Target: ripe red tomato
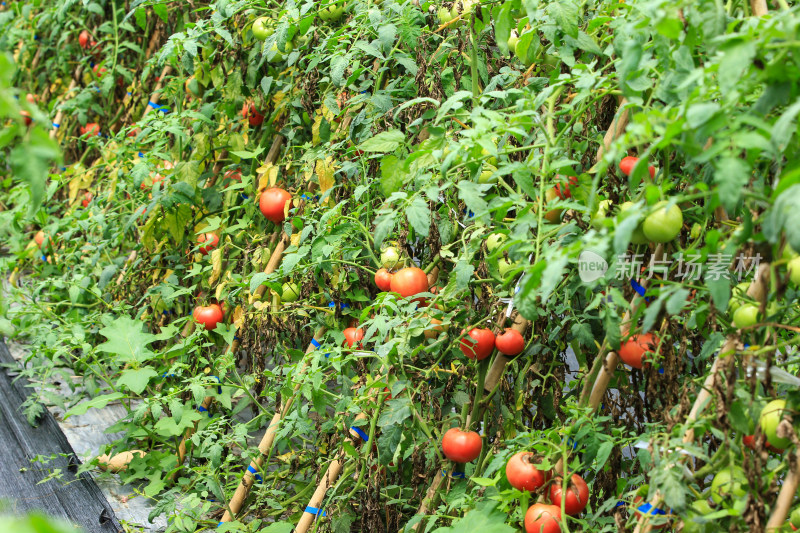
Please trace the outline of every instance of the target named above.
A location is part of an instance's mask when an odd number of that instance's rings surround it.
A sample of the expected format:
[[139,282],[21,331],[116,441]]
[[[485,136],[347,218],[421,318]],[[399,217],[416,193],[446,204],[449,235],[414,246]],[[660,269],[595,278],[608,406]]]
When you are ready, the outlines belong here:
[[526,533],[560,533],[561,529],[560,525],[561,515],[560,507],[541,503],[536,503],[530,507],[526,513],[524,521]]
[[93,67],[93,72],[95,76],[99,79],[106,73],[107,69],[104,67],[102,67],[98,64]]
[[84,30],[79,34],[78,41],[81,48],[86,49],[89,47],[90,41],[90,35],[88,31],[89,30]]
[[88,191],[84,193],[84,198],[81,203],[83,208],[87,208],[93,198],[93,195],[89,192]]
[[[784,450],[777,448],[768,442],[764,434],[761,435],[761,440],[763,447],[767,449],[769,452],[781,454]],[[742,440],[745,446],[753,450],[757,449],[756,448],[756,442],[755,435],[745,435]]]
[[83,137],[84,135],[91,136],[96,136],[100,134],[100,127],[98,123],[88,123],[84,126],[80,126],[80,133]]
[[532,492],[536,491],[550,479],[551,475],[551,471],[540,470],[534,462],[537,457],[531,452],[519,452],[512,457],[507,464],[505,472],[509,483],[515,488]]
[[198,244],[207,243],[206,245],[199,248],[199,252],[203,255],[206,255],[216,247],[219,241],[219,237],[213,233],[206,233],[198,236],[197,241]]
[[525,340],[521,333],[511,328],[506,328],[505,332],[497,336],[495,340],[495,345],[498,351],[508,356],[515,356],[522,352],[525,346]]
[[463,431],[458,428],[451,428],[443,435],[442,442],[442,449],[445,456],[450,460],[457,463],[467,463],[477,458],[480,454],[482,446],[482,441],[480,436],[477,432],[471,431]]
[[264,122],[264,117],[257,109],[253,103],[249,102],[245,102],[242,108],[241,113],[242,117],[247,119],[250,126],[259,126]]
[[212,304],[208,306],[197,306],[194,311],[193,316],[196,322],[203,325],[206,330],[210,331],[215,329],[218,323],[222,321],[224,316],[221,306],[218,304]]
[[374,279],[376,286],[382,291],[387,291],[391,290],[391,283],[393,278],[393,274],[389,272],[386,268],[381,268],[375,273]]
[[654,352],[660,340],[651,333],[640,335],[632,335],[629,340],[621,346],[619,353],[620,359],[625,363],[635,368],[639,369],[643,369],[643,357],[645,353],[654,353]]
[[285,212],[286,206],[291,200],[291,194],[280,188],[273,187],[269,189],[264,190],[261,195],[259,201],[259,206],[262,213],[267,219],[277,224],[279,224],[284,221],[286,217]]
[[490,329],[473,328],[467,335],[475,342],[462,338],[460,342],[460,347],[462,351],[468,358],[473,359],[482,360],[490,356],[494,349],[495,345],[495,336]]
[[40,248],[43,244],[45,239],[45,235],[43,231],[39,230],[36,234],[35,233],[34,240]]
[[[634,499],[634,507],[637,508],[644,503],[645,503],[643,497],[638,495]],[[649,526],[653,529],[662,529],[668,526],[669,524],[668,522],[658,525],[653,525],[651,521]],[[636,510],[634,513],[637,521],[641,520],[643,515],[640,511]],[[658,515],[653,509],[649,509],[651,510],[645,513],[645,514],[651,517]]]
[[573,176],[568,176],[568,183],[564,184],[562,191],[562,186],[559,182],[554,187],[556,195],[562,200],[572,197],[572,193],[570,189],[570,185],[577,186],[578,182],[577,177]]
[[364,337],[364,330],[361,328],[349,327],[342,331],[345,337],[344,345],[346,345],[350,348],[354,347],[355,344],[359,349],[362,346],[360,342]]
[[398,293],[405,298],[427,291],[429,287],[427,275],[422,269],[415,267],[406,267],[393,274],[390,284],[390,290]]
[[[638,162],[639,158],[631,156],[627,156],[621,160],[619,166],[620,169],[626,176],[630,176],[634,168]],[[653,166],[649,166],[648,169],[651,179],[655,177],[656,170]]]
[[25,110],[20,110],[20,114],[23,118],[26,126],[30,126],[32,122],[32,118],[29,112]]
[[36,104],[35,103],[37,99],[36,95],[35,95],[31,93],[27,93],[26,98],[27,101],[32,104]]
[[[566,490],[566,498],[564,504],[565,512],[569,515],[577,515],[588,505],[589,493],[588,484],[577,474],[573,474]],[[560,508],[563,494],[562,489],[562,478],[555,478],[554,482],[550,487],[550,499],[553,504]]]

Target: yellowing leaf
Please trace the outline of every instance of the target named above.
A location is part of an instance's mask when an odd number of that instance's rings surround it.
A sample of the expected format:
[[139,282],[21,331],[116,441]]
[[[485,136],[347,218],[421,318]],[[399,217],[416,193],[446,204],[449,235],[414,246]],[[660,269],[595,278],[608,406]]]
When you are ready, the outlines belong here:
[[234,326],[238,329],[242,327],[243,323],[244,323],[245,315],[243,307],[240,305],[235,308],[233,315],[233,322]]
[[319,183],[320,189],[320,193],[323,194],[327,191],[332,188],[335,183],[334,178],[335,166],[332,157],[328,156],[325,160],[317,160],[315,168]]
[[320,143],[320,128],[322,120],[322,116],[318,114],[315,117],[314,122],[312,126],[312,145],[316,145]]
[[94,179],[94,171],[88,171],[84,172],[79,169],[69,182],[69,203],[74,203],[81,189],[87,189],[92,183]]
[[219,277],[221,273],[222,263],[222,248],[215,248],[211,253],[212,273],[209,279],[209,284],[212,285],[216,282]]
[[270,163],[266,163],[257,170],[259,179],[256,197],[258,197],[262,191],[275,185],[278,175],[278,167]]

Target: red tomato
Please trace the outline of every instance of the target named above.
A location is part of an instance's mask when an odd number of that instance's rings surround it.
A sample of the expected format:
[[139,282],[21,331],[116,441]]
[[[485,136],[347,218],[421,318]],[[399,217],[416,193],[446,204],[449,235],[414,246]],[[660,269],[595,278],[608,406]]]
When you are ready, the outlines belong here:
[[[634,499],[634,507],[638,508],[641,504],[645,503],[643,498],[638,495]],[[662,529],[670,525],[666,522],[659,525],[653,525],[650,521],[650,527],[653,529]],[[642,519],[643,513],[637,510],[634,514],[637,520],[638,521]],[[656,516],[652,509],[648,512],[644,513],[651,517]]]
[[468,334],[470,338],[474,340],[473,342],[464,338],[460,341],[460,347],[462,351],[468,358],[473,359],[482,360],[490,356],[494,349],[495,345],[495,336],[490,329],[473,328]]
[[364,337],[364,330],[360,328],[349,327],[342,331],[345,337],[344,345],[346,345],[350,348],[353,348],[355,344],[357,348],[361,348],[361,344],[360,342]]
[[[638,162],[639,158],[631,156],[627,156],[620,161],[619,168],[626,176],[630,176],[634,168]],[[651,178],[654,178],[656,171],[653,166],[649,166],[648,168]]]
[[391,283],[393,278],[393,274],[389,272],[386,268],[380,268],[376,273],[374,279],[376,286],[382,291],[387,291],[391,290]]
[[536,503],[530,507],[526,513],[524,521],[526,533],[560,533],[561,529],[560,525],[561,515],[560,507],[541,503]]
[[515,488],[532,492],[536,491],[550,479],[551,475],[550,471],[539,470],[535,463],[536,456],[531,452],[519,452],[512,457],[507,464],[505,472],[509,483]]
[[88,123],[84,126],[80,126],[80,135],[96,136],[100,134],[100,127],[98,123]]
[[37,98],[34,94],[30,93],[27,93],[26,98],[27,101],[32,104],[35,104]]
[[102,67],[98,64],[93,67],[93,71],[95,75],[98,79],[101,78],[106,73],[107,69],[104,67]]
[[645,353],[654,353],[659,341],[658,338],[650,333],[640,335],[632,335],[629,340],[622,345],[618,354],[623,362],[635,368],[639,369],[643,369],[643,357]]
[[[776,453],[781,454],[784,450],[775,447],[770,444],[767,440],[763,434],[762,434],[761,438],[763,447],[772,453]],[[743,444],[750,449],[755,450],[756,448],[756,444],[755,435],[748,435],[743,437]]]
[[511,328],[506,328],[505,332],[497,336],[495,340],[495,345],[498,351],[508,356],[515,356],[522,352],[525,346],[525,340],[521,333]]
[[240,169],[232,169],[225,172],[224,180],[228,180],[240,182],[242,181],[242,175]]
[[207,255],[212,249],[216,247],[219,241],[219,237],[213,233],[206,233],[198,236],[197,240],[198,244],[207,243],[206,246],[201,246],[198,251],[203,255]]
[[81,203],[84,208],[87,208],[93,197],[94,196],[88,191],[84,193],[84,198]]
[[89,30],[83,30],[79,35],[78,40],[80,47],[84,49],[88,48],[90,43],[90,35],[88,31]]
[[463,431],[458,428],[450,428],[444,435],[442,439],[442,449],[445,456],[450,460],[457,463],[467,463],[477,458],[480,454],[482,446],[482,441],[480,436],[477,432],[471,431]]
[[250,126],[260,126],[264,120],[264,116],[256,109],[255,104],[249,102],[245,102],[242,108],[241,114],[243,118],[247,118]]
[[40,248],[42,246],[45,239],[45,235],[43,231],[39,230],[36,234],[35,233],[34,240]]
[[406,267],[393,274],[390,284],[390,290],[399,294],[403,297],[409,297],[427,291],[429,287],[427,275],[422,269],[415,267]]
[[215,329],[218,323],[222,321],[224,316],[222,309],[219,304],[212,304],[208,306],[200,306],[196,307],[193,313],[193,317],[198,324],[202,324],[206,330],[210,331]]
[[136,137],[141,131],[141,129],[137,127],[130,130],[127,135],[129,137]]
[[563,191],[562,186],[559,182],[555,186],[555,192],[558,197],[562,200],[572,197],[572,193],[570,189],[570,185],[577,186],[578,182],[577,177],[573,176],[568,176],[568,183],[563,185]]
[[32,122],[32,120],[31,116],[29,112],[25,110],[20,110],[20,114],[23,118],[26,126],[30,126]]
[[291,194],[280,188],[273,187],[262,192],[259,201],[259,206],[262,213],[267,219],[277,224],[279,224],[284,221],[286,217],[285,212],[287,203],[291,202]]
[[[575,515],[580,513],[588,504],[589,492],[588,486],[582,478],[577,474],[573,474],[566,490],[566,497],[564,505],[565,512],[569,515]],[[553,504],[559,508],[561,507],[562,497],[562,478],[558,477],[550,487],[550,499]]]

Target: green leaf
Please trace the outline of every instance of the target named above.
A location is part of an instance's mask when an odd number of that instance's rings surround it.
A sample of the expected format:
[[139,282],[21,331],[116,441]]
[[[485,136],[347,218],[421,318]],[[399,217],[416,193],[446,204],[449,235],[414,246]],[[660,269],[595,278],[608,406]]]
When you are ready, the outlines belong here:
[[275,522],[264,528],[260,529],[258,533],[291,533],[295,526],[293,523],[281,522]]
[[495,32],[495,40],[499,48],[503,54],[508,54],[509,50],[507,42],[511,34],[512,27],[515,25],[515,21],[512,16],[512,2],[506,1],[497,11],[495,17],[495,22],[494,26]]
[[376,248],[380,248],[380,246],[388,235],[394,228],[395,222],[395,212],[392,211],[379,216],[376,220],[374,235],[374,245]]
[[430,223],[430,211],[427,203],[421,197],[417,196],[408,208],[406,214],[409,222],[416,232],[423,237],[427,237],[429,233]]
[[92,408],[102,408],[114,401],[116,401],[126,397],[126,395],[120,392],[116,392],[111,394],[95,397],[88,401],[79,404],[73,407],[66,412],[63,417],[64,420],[74,415],[82,415]]
[[574,38],[578,38],[578,8],[570,1],[561,0],[561,1],[549,3],[547,7],[547,11],[554,20],[560,29],[566,34]]
[[766,213],[763,230],[766,236],[772,243],[776,243],[780,237],[782,232],[785,232],[787,241],[794,250],[800,250],[800,184],[796,184],[786,189],[779,195],[771,209]]
[[252,277],[250,283],[250,294],[255,293],[256,289],[264,283],[268,278],[268,274],[261,272],[256,272]]
[[156,336],[143,331],[143,323],[128,316],[124,315],[117,318],[110,324],[99,331],[108,341],[98,346],[98,350],[120,356],[121,362],[144,362],[156,355],[147,348],[148,344],[156,340]]
[[130,390],[136,394],[140,394],[145,390],[151,378],[157,376],[158,374],[154,369],[147,367],[143,368],[137,369],[131,369],[123,371],[117,381],[117,386],[125,386]]
[[454,272],[456,276],[456,289],[461,290],[466,289],[475,269],[471,262],[461,259],[458,262],[454,268]]
[[477,505],[475,509],[469,511],[460,519],[454,522],[450,527],[437,529],[436,532],[461,533],[465,531],[474,531],[482,533],[513,533],[517,530],[506,523],[509,515],[498,508],[498,502],[490,501],[483,501]]
[[359,145],[359,149],[366,152],[378,152],[385,153],[392,152],[402,145],[405,139],[404,135],[400,130],[392,129],[380,133],[364,141]]
[[403,165],[395,155],[388,155],[382,158],[380,165],[381,172],[380,187],[384,196],[388,198],[391,194],[400,190],[403,184],[405,174],[402,169]]

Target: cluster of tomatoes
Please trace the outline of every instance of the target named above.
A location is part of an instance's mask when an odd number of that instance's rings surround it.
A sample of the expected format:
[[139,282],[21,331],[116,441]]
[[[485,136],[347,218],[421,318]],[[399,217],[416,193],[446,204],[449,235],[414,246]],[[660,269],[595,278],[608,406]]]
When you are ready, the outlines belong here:
[[571,516],[581,513],[588,503],[589,495],[589,489],[587,484],[579,474],[573,474],[565,488],[562,477],[553,477],[552,471],[541,468],[536,455],[531,452],[520,452],[511,457],[506,466],[506,476],[511,486],[519,490],[534,493],[543,488],[549,487],[546,492],[549,498],[550,503],[538,502],[532,505],[526,513],[524,522],[527,533],[556,533],[562,531],[560,526],[562,505],[565,513]]

